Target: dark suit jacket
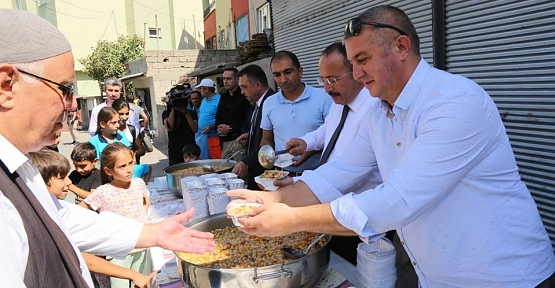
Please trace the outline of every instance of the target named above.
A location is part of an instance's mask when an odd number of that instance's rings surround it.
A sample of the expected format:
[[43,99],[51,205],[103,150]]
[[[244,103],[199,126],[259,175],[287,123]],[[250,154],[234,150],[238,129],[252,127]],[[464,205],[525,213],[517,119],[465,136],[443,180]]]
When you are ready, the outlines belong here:
[[[249,137],[250,144],[250,148],[243,162],[248,165],[249,169],[248,189],[259,190],[258,186],[254,181],[254,177],[259,175],[263,173],[265,169],[261,166],[258,160],[258,151],[260,147],[260,143],[262,138],[262,130],[260,127],[262,116],[262,110],[265,100],[276,92],[270,88],[264,96],[263,96],[257,117],[253,121],[248,127],[249,129],[246,131],[250,131],[250,127],[254,125],[252,137]],[[253,117],[249,116],[249,120]]]

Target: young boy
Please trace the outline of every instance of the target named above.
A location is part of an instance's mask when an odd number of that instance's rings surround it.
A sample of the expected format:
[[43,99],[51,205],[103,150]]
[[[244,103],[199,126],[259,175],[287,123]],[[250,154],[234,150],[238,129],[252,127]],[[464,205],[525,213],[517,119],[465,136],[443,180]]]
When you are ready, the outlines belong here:
[[201,152],[201,150],[199,146],[195,143],[189,143],[184,146],[182,150],[182,153],[185,164],[186,163],[198,160],[200,156]]
[[79,203],[91,193],[99,186],[101,185],[100,175],[100,171],[98,168],[98,160],[95,147],[90,142],[83,142],[85,143],[80,143],[75,146],[70,156],[75,167],[75,170],[70,173],[69,178],[74,184],[70,184],[69,189],[76,195],[75,204]]
[[[70,165],[69,161],[60,153],[47,149],[43,149],[36,152],[30,153],[31,162],[38,168],[41,175],[47,186],[48,191],[58,199],[63,200],[67,195],[70,189],[71,181],[68,176]],[[144,275],[138,272],[114,264],[104,259],[88,253],[81,253],[90,271],[98,274],[130,280],[137,287],[150,287],[150,280],[157,274],[157,270],[148,275]],[[95,156],[96,158],[96,152],[93,150]],[[83,144],[90,144],[88,143],[80,143]]]

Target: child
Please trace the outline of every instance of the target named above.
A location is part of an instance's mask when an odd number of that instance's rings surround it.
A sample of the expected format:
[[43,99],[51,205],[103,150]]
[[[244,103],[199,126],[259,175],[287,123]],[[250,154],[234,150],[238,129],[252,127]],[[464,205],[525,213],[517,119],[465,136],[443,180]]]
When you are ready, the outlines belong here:
[[[54,151],[43,149],[39,151],[30,153],[30,158],[33,164],[38,168],[41,175],[47,186],[48,191],[58,199],[63,200],[68,193],[71,182],[67,175],[70,169],[69,161],[62,155]],[[118,277],[131,280],[137,287],[149,287],[150,279],[156,275],[156,271],[147,276],[141,274],[133,270],[120,267],[92,254],[85,253],[81,253],[88,267],[91,272],[109,276]]]
[[142,136],[139,130],[137,132],[135,126],[126,123],[129,118],[130,108],[128,102],[121,98],[113,101],[112,107],[117,111],[120,116],[120,121],[119,130],[125,134],[128,140],[132,144],[131,148],[135,153],[136,163],[140,165],[140,157],[146,154],[144,147],[142,143]]
[[143,178],[144,182],[148,184],[152,170],[151,165],[147,164],[140,164],[140,157],[146,153],[144,147],[142,143],[142,137],[140,133],[136,129],[133,125],[126,123],[129,117],[130,109],[128,102],[121,98],[113,101],[112,107],[117,111],[120,116],[120,122],[119,131],[123,132],[126,136],[129,142],[132,143],[131,148],[135,154],[135,164],[133,177]]
[[185,164],[186,163],[198,160],[200,156],[201,150],[199,146],[195,143],[189,143],[184,146],[182,150],[182,153]]
[[84,142],[76,145],[70,155],[70,156],[75,168],[76,169],[70,173],[69,178],[73,184],[70,184],[69,189],[76,195],[75,204],[78,204],[99,186],[101,185],[100,174],[98,167],[98,161],[96,149],[90,142]]
[[104,149],[108,144],[116,142],[122,142],[125,146],[130,147],[131,145],[123,132],[119,131],[120,120],[120,116],[118,112],[112,107],[104,107],[99,111],[97,119],[98,123],[97,131],[95,135],[89,139],[89,142],[94,145],[97,153],[97,158],[101,160],[101,154]]
[[[139,178],[133,178],[134,155],[131,149],[118,142],[107,145],[103,152],[100,160],[101,164],[100,172],[103,185],[98,188],[78,205],[103,213],[102,212],[108,211],[140,221],[146,222],[146,213],[150,204],[149,192],[143,180]],[[136,250],[129,254],[125,260],[111,259],[112,263],[141,272],[144,270],[145,262],[146,250]],[[110,278],[112,287],[129,287],[129,283],[116,278]]]

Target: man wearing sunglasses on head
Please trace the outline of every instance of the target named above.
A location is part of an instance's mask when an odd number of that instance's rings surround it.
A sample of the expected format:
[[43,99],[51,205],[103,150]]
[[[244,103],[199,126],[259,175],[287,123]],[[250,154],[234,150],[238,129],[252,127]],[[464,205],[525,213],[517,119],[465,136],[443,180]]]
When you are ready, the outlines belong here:
[[194,211],[186,212],[184,216],[165,220],[166,224],[145,224],[111,213],[95,213],[65,201],[59,201],[48,192],[46,185],[37,168],[31,164],[27,155],[53,143],[57,134],[62,130],[65,112],[77,108],[73,90],[75,83],[74,60],[70,44],[63,34],[43,18],[21,10],[0,9],[0,30],[9,34],[0,43],[0,151],[0,258],[2,262],[0,271],[1,287],[94,287],[87,267],[79,251],[124,258],[134,248],[146,248],[156,245],[173,247],[166,249],[189,250],[199,253],[212,250],[214,245],[211,234],[184,228],[181,223],[191,218]]
[[[420,287],[555,287],[555,259],[552,246],[529,190],[521,180],[510,143],[496,106],[487,92],[471,80],[433,68],[420,56],[418,36],[413,25],[404,12],[392,6],[375,6],[347,22],[344,41],[349,61],[353,63],[353,77],[363,83],[373,96],[382,100],[369,114],[367,125],[363,125],[348,151],[336,161],[326,163],[314,171],[305,171],[298,181],[275,192],[262,193],[239,190],[228,192],[229,196],[238,196],[265,204],[254,212],[257,216],[241,219],[242,231],[253,234],[277,236],[299,231],[308,231],[341,235],[359,235],[369,242],[385,231],[395,229],[417,273]],[[356,194],[343,194],[353,182],[364,181],[368,172],[378,167],[384,182],[372,189]],[[338,195],[331,203],[320,204],[318,196],[324,193]]]

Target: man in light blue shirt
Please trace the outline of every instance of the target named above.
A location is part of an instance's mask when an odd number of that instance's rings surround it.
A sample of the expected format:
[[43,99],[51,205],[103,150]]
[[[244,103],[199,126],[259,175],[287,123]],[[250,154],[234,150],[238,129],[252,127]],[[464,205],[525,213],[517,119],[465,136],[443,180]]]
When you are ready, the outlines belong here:
[[[194,87],[198,89],[203,97],[201,104],[198,110],[198,129],[195,135],[195,140],[197,144],[201,149],[200,159],[217,159],[221,158],[221,150],[219,150],[219,137],[215,125],[215,117],[220,99],[220,95],[215,92],[215,83],[210,79],[206,78],[201,80],[200,84]],[[220,156],[216,155],[217,151],[213,154],[211,146],[220,151]],[[218,141],[217,145],[210,145],[210,141]]]
[[[289,139],[302,136],[319,128],[324,122],[333,101],[323,89],[315,88],[301,81],[303,70],[296,55],[288,51],[281,51],[275,54],[271,61],[271,67],[274,78],[281,90],[265,102],[262,113],[262,121],[260,126],[263,131],[260,146],[269,145],[273,146],[275,150],[284,150]],[[315,169],[318,165],[321,153],[320,151],[311,151],[294,159],[297,163],[284,169],[293,172],[301,172],[307,169]]]
[[[302,231],[347,235],[358,234],[370,243],[375,236],[395,228],[413,264],[421,287],[441,288],[446,287],[554,287],[555,259],[550,241],[530,193],[520,178],[513,152],[495,104],[487,93],[473,81],[431,67],[420,56],[418,36],[409,18],[399,9],[389,6],[376,6],[347,22],[344,41],[349,59],[353,64],[353,77],[362,82],[372,95],[382,100],[369,114],[368,125],[363,125],[351,147],[341,158],[323,165],[314,171],[306,171],[299,181],[273,193],[264,194],[242,190],[230,192],[229,196],[241,196],[253,202],[258,197],[265,205],[255,211],[260,215],[239,220],[245,227],[240,229],[251,234],[276,236]],[[384,183],[359,194],[349,193],[349,187],[360,181],[366,181],[371,172],[379,167]],[[283,202],[297,208],[274,202]]]

